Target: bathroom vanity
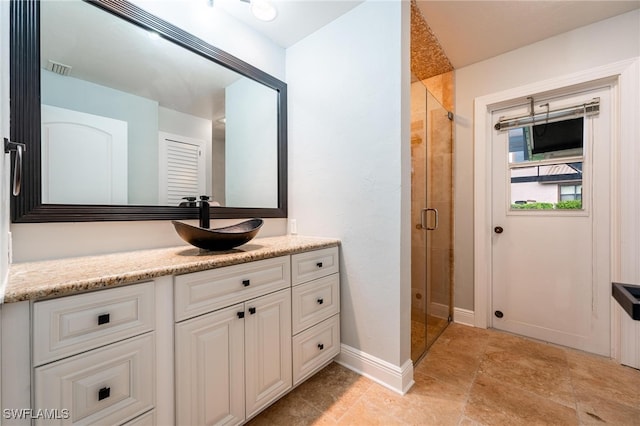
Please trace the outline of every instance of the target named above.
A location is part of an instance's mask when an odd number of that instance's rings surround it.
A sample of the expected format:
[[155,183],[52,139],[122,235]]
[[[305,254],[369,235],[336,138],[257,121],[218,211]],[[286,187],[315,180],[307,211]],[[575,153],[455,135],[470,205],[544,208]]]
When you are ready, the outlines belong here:
[[257,239],[239,249],[220,253],[204,252],[185,246],[172,248],[13,265],[0,314],[2,321],[2,396],[3,424],[89,424],[149,425],[154,424],[243,424],[329,363],[340,352],[339,244],[338,240],[286,236]]

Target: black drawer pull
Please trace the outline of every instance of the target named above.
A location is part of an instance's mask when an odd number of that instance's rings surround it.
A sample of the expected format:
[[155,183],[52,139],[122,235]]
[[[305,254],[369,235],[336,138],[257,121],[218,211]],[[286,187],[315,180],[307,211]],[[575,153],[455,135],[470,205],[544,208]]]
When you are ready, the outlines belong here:
[[323,298],[318,298],[317,301],[318,304],[321,305],[324,303]]
[[110,314],[108,313],[106,314],[102,314],[98,316],[98,325],[101,325],[106,324],[110,322]]
[[242,283],[245,287],[248,287],[250,284],[250,280],[246,279],[248,280],[243,280]]
[[316,346],[320,349],[318,350],[322,350],[324,349],[324,345],[321,343]]
[[103,387],[105,388],[101,388],[98,393],[98,400],[100,401],[109,397],[110,395],[110,387]]
[[317,262],[316,265],[318,268],[322,268],[323,267],[323,263],[321,262]]
[[237,312],[238,319],[239,317],[240,319],[244,318],[245,314],[244,311],[239,311],[241,312]]
[[249,313],[252,315],[256,313],[256,308],[254,307],[250,307],[249,309]]

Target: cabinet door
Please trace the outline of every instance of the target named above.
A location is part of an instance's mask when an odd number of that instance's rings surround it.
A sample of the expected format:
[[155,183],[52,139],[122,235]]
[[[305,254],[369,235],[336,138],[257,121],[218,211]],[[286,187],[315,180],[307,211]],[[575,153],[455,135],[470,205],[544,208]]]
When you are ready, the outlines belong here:
[[244,421],[244,322],[237,314],[245,310],[242,303],[177,324],[175,336],[176,354],[175,366],[176,388],[176,424],[187,425],[239,424]]
[[245,320],[246,388],[246,413],[247,419],[290,389],[292,385],[291,330],[291,290],[287,289],[245,302],[246,313]]

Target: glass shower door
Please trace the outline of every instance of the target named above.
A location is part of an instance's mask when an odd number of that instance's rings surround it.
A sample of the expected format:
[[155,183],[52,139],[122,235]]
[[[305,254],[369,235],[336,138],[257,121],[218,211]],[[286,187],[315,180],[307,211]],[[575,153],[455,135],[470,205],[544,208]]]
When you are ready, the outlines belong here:
[[411,142],[412,164],[412,244],[412,361],[417,362],[447,326],[452,316],[452,271],[453,261],[452,238],[453,193],[452,186],[452,124],[450,114],[426,88],[421,81],[415,81],[412,85],[411,99],[412,105],[412,138]]

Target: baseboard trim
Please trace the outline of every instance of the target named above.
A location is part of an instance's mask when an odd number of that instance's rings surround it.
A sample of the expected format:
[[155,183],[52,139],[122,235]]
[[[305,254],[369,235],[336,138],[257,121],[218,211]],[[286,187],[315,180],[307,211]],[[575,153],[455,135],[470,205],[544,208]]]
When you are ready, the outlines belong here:
[[460,308],[454,308],[454,322],[457,323],[466,325],[474,327],[475,325],[475,312],[473,311]]
[[439,318],[447,319],[449,316],[449,306],[447,305],[442,304],[438,303],[432,302],[429,304],[430,308],[429,314]]
[[345,344],[341,344],[341,352],[338,356],[335,361],[339,364],[364,376],[403,396],[411,387],[414,383],[413,376],[413,362],[409,359],[400,367],[396,366],[388,362],[354,348]]

